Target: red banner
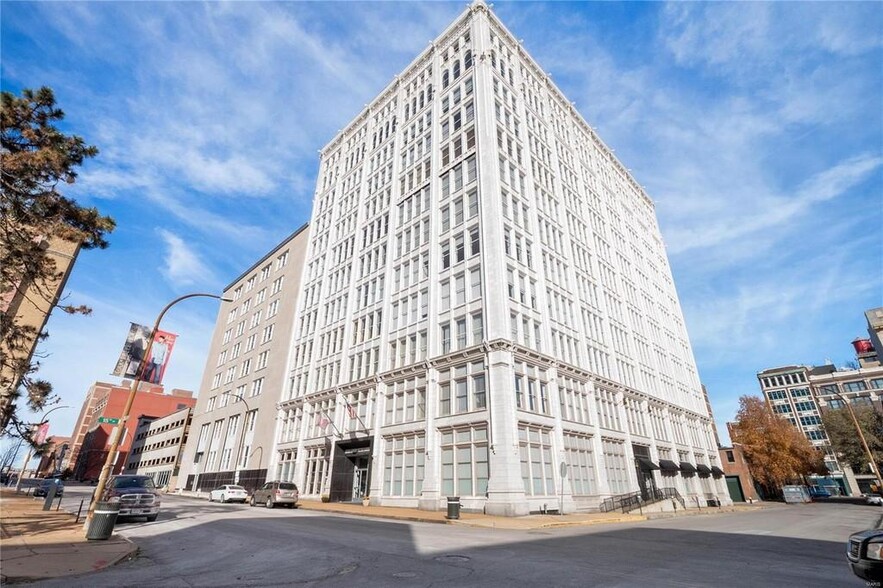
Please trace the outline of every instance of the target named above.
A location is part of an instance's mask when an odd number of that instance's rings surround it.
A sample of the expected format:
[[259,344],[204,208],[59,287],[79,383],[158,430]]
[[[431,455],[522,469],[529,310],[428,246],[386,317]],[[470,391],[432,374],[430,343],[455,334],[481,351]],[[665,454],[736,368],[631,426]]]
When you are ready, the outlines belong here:
[[48,435],[49,427],[49,423],[45,422],[40,425],[37,429],[34,439],[35,444],[42,445],[45,441]]

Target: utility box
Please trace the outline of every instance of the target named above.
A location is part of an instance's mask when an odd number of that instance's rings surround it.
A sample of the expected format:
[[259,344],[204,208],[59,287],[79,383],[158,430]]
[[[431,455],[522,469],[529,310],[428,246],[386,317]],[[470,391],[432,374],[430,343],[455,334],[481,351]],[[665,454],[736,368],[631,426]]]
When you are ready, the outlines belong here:
[[805,486],[797,485],[783,486],[783,495],[786,503],[807,503],[812,501],[808,490]]

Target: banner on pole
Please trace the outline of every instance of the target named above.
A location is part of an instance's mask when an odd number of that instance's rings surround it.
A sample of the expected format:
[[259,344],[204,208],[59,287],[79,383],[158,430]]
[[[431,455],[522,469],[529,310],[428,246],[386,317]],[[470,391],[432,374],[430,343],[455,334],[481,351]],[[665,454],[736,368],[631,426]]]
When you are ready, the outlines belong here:
[[[131,322],[130,330],[112,375],[127,378],[135,378],[140,376],[143,381],[155,384],[161,384],[177,335],[165,331],[157,330],[150,351],[149,357],[144,357],[150,339],[151,328]],[[138,374],[138,365],[143,365],[141,374]]]
[[49,428],[49,424],[50,423],[46,422],[39,425],[35,434],[34,441],[36,445],[42,445],[45,441],[48,435]]

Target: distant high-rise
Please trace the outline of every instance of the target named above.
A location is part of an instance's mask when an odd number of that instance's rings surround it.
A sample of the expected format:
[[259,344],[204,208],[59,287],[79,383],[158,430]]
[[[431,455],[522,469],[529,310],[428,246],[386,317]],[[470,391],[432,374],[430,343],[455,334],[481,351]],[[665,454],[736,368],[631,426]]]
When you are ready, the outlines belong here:
[[303,496],[343,501],[369,496],[374,503],[440,508],[446,496],[459,495],[465,507],[516,516],[562,503],[565,510],[597,507],[605,497],[639,491],[650,497],[672,487],[692,500],[728,500],[707,410],[652,201],[551,80],[482,2],[476,1],[323,149],[290,356],[290,380],[279,401],[279,418],[269,477],[297,481]]

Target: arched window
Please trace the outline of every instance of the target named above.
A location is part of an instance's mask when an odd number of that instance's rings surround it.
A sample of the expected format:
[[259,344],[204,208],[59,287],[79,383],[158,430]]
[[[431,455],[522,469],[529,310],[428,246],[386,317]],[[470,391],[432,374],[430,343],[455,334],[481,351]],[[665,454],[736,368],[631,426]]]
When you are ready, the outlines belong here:
[[464,70],[465,70],[469,69],[472,65],[472,57],[471,50],[466,50],[464,56]]
[[443,73],[442,78],[442,84],[443,88],[446,88],[449,84],[449,73],[446,69]]
[[458,59],[457,61],[454,62],[453,67],[453,79],[455,80],[459,78],[461,71],[460,63]]

